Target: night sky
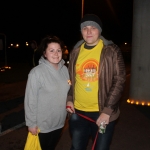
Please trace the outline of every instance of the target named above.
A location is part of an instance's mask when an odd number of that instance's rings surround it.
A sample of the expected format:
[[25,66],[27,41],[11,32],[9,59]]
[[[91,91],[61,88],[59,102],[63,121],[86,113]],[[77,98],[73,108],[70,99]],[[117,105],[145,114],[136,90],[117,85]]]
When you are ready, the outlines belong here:
[[[7,39],[8,43],[11,42],[22,42],[31,40],[35,40],[39,43],[42,38],[47,35],[55,35],[61,38],[67,46],[72,47],[80,38],[80,28],[79,24],[81,17],[81,0],[56,0],[52,1],[50,0],[46,2],[40,0],[35,2],[30,1],[30,2],[25,1],[25,2],[21,1],[17,2],[13,1],[6,2],[1,2],[0,7],[0,33],[6,34]],[[132,36],[132,0],[84,0],[84,14],[93,13],[99,16],[102,21],[103,25],[103,29],[102,34],[105,38],[113,41],[117,44],[121,44],[123,42],[131,42]]]

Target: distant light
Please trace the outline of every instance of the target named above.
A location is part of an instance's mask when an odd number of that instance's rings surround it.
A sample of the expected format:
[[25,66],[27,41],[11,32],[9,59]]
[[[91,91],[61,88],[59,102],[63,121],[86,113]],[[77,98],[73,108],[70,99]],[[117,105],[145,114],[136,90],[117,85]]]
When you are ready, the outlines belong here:
[[10,45],[13,46],[13,44]]
[[130,103],[130,100],[128,98],[127,102]]
[[26,46],[29,46],[28,42],[26,42]]
[[67,64],[69,64],[69,61],[67,61]]
[[7,66],[3,67],[6,69],[11,69],[11,67]]
[[123,43],[126,45],[127,45],[127,43]]
[[0,71],[3,72],[6,70],[4,68],[0,68]]
[[16,47],[19,47],[19,44],[16,44]]
[[3,66],[5,67],[0,68],[0,71],[3,72],[12,68],[8,66]]
[[68,55],[69,53],[67,49],[66,49],[64,53],[64,54]]
[[127,103],[139,105],[146,106],[144,105],[150,106],[150,102],[147,102],[149,103],[142,101],[144,102],[136,101],[136,102],[133,100],[127,99]]

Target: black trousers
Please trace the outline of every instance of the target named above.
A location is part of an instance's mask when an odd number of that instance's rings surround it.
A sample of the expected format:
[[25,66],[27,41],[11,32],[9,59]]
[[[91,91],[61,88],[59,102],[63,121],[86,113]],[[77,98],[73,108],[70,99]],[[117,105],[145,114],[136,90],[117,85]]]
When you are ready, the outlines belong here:
[[57,144],[57,142],[58,142],[61,135],[62,129],[63,128],[52,131],[48,133],[39,133],[39,137],[40,143],[42,150],[55,150],[55,148]]

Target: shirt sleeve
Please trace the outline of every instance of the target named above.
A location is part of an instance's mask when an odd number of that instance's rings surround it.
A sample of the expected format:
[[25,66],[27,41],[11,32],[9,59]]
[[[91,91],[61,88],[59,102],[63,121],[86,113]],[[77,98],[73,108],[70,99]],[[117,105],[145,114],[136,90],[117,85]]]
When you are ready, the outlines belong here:
[[111,115],[113,111],[117,110],[118,106],[118,102],[120,99],[124,88],[126,77],[125,65],[123,59],[121,52],[119,48],[120,47],[115,47],[116,51],[115,55],[113,59],[114,64],[114,68],[113,75],[112,84],[110,89],[108,95],[107,103],[106,103],[104,108],[102,112],[107,114],[110,115]]
[[38,93],[40,86],[39,82],[34,71],[31,71],[31,73],[29,73],[26,87],[25,94],[25,100],[24,105],[25,103],[25,117],[26,125],[29,127],[36,127],[37,125],[37,113],[38,97]]

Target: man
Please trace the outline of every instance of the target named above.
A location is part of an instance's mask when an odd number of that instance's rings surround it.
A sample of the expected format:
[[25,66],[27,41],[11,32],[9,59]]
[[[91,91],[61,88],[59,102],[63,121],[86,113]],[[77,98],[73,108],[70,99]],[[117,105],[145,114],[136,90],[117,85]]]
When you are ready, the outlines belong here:
[[[119,116],[119,100],[121,96],[123,89],[125,81],[125,68],[121,52],[118,46],[112,43],[112,41],[108,41],[101,36],[102,29],[102,25],[101,21],[98,16],[91,14],[86,14],[81,20],[80,26],[83,39],[77,43],[70,55],[69,68],[70,77],[71,81],[71,88],[68,94],[67,103],[66,107],[68,112],[72,114],[69,121],[69,126],[72,138],[72,143],[71,150],[86,150],[87,144],[88,144],[89,136],[91,136],[94,141],[97,132],[102,122],[107,125],[105,133],[98,133],[97,142],[96,140],[95,150],[109,150],[110,145],[116,120]],[[83,115],[95,121],[95,123],[91,122],[80,116],[78,114]]]
[[38,65],[39,63],[40,55],[38,51],[38,49],[37,42],[35,40],[31,40],[33,41],[30,41],[28,53],[28,58],[30,67],[32,68]]

